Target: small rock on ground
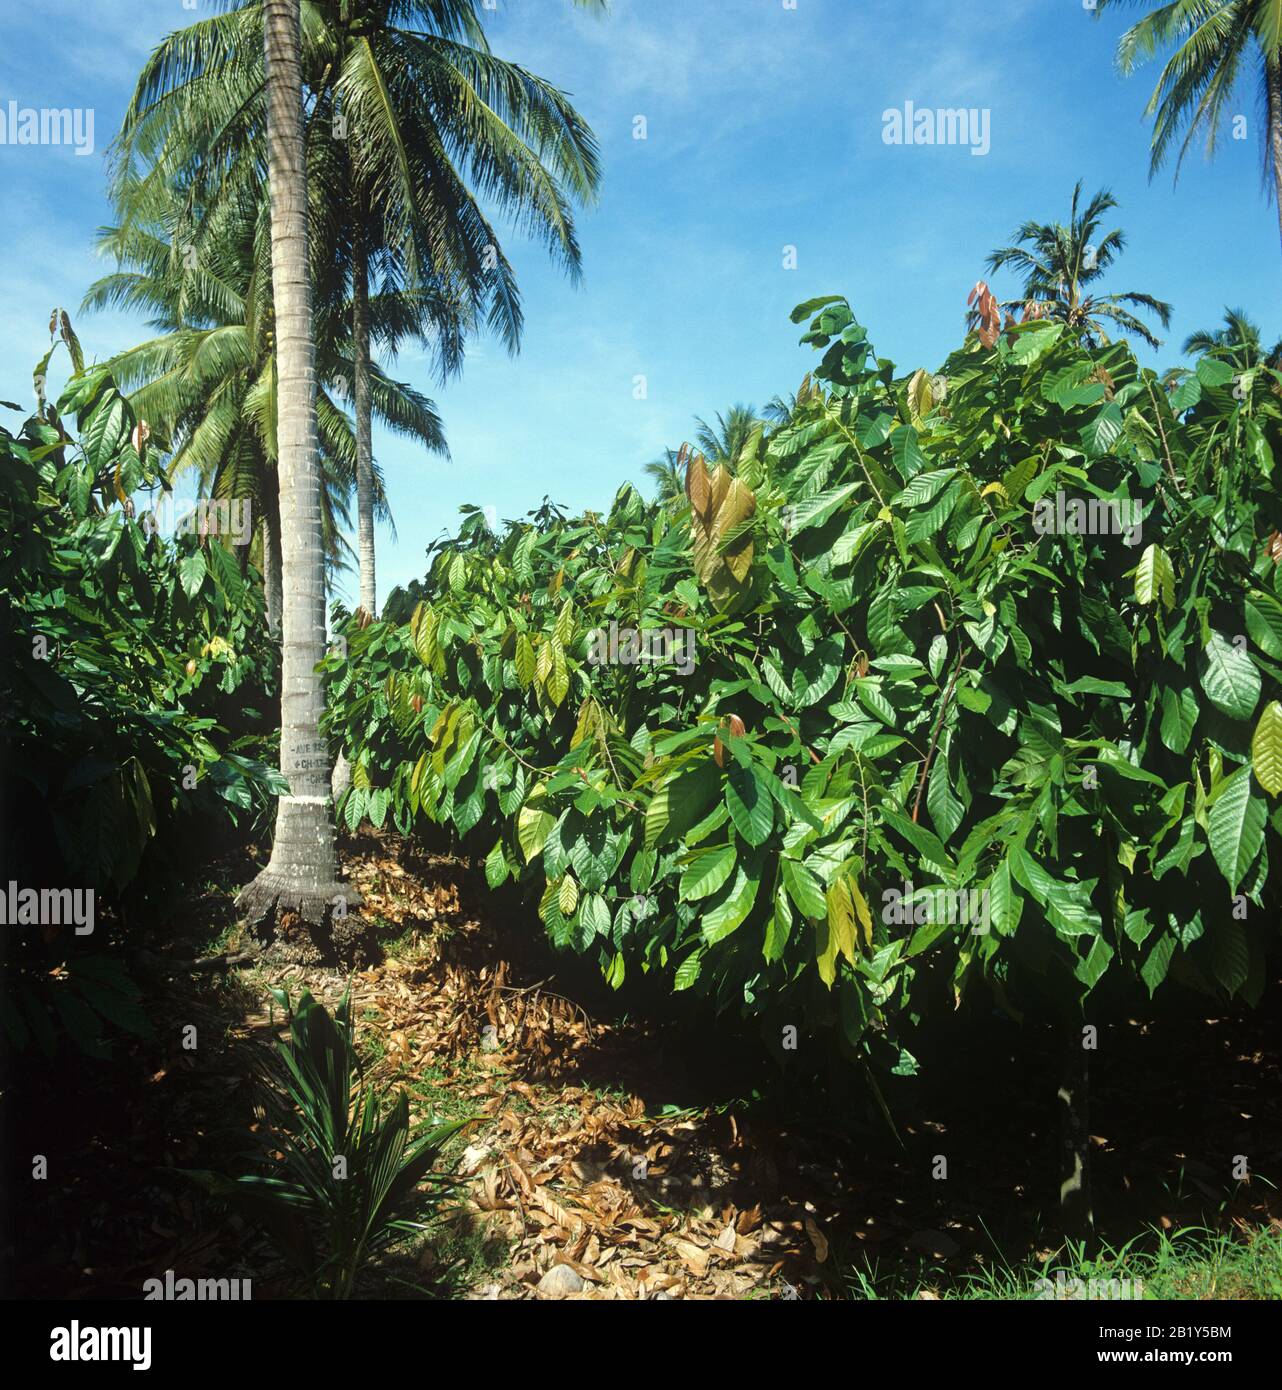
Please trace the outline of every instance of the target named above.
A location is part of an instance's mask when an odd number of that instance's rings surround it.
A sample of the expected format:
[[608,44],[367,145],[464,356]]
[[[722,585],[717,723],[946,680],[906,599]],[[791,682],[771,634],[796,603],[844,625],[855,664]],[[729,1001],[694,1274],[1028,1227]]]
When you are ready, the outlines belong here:
[[537,1295],[542,1298],[556,1298],[580,1292],[585,1288],[585,1280],[568,1265],[559,1264],[548,1270],[542,1277],[536,1287]]

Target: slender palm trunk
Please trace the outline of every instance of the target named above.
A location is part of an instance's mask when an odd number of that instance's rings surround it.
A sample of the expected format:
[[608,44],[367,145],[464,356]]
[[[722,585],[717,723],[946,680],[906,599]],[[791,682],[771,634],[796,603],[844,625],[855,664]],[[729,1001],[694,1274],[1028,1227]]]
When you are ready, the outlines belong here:
[[1266,60],[1265,68],[1268,109],[1268,135],[1280,236],[1282,234],[1282,59],[1276,54]]
[[353,259],[352,266],[353,300],[354,403],[356,426],[356,464],[360,606],[372,617],[376,615],[376,588],[372,443],[372,412],[370,370],[369,271],[367,245],[361,223],[362,211],[358,195],[353,204]]
[[325,639],[320,487],[316,434],[314,352],[307,240],[307,209],[300,51],[300,0],[263,0],[273,289],[276,330],[280,519],[283,587],[280,767],[290,791],[279,799],[271,862],[241,893],[238,906],[257,921],[289,908],[312,923],[323,923],[360,899],[338,881],[330,794],[328,748],[318,729],[325,697],[315,666],[322,659]]
[[[358,524],[359,606],[372,617],[376,615],[376,569],[373,507],[372,412],[370,373],[369,268],[368,246],[362,223],[363,208],[360,193],[355,192],[352,201],[353,260],[352,265],[353,300],[352,317],[354,371],[353,393],[356,428],[356,469]],[[352,786],[352,770],[344,751],[340,749],[332,771],[330,783],[332,796],[337,803]]]

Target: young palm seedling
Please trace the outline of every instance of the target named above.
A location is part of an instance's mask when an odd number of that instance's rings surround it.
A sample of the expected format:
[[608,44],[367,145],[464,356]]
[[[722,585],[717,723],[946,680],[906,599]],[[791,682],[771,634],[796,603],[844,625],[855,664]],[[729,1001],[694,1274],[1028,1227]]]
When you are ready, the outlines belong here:
[[366,1259],[399,1235],[421,1229],[421,1223],[401,1216],[423,1182],[429,1183],[432,1204],[451,1180],[431,1170],[446,1142],[473,1121],[468,1119],[430,1126],[411,1137],[408,1100],[402,1089],[388,1107],[385,1093],[363,1084],[347,994],[332,1017],[305,989],[295,1010],[285,989],[271,988],[272,997],[289,1014],[290,1037],[280,1043],[267,1088],[268,1146],[265,1164],[277,1171],[233,1178],[207,1171],[190,1172],[189,1177],[263,1228],[301,1277],[309,1297],[347,1298]]

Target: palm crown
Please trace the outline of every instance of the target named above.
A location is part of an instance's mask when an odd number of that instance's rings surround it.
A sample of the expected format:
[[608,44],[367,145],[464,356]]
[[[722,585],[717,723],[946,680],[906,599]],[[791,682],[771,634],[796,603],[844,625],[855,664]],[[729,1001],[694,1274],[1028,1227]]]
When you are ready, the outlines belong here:
[[[567,98],[551,84],[489,51],[478,0],[303,0],[300,9],[312,258],[318,305],[346,303],[351,315],[362,604],[374,608],[373,477],[369,402],[371,337],[392,353],[406,337],[428,345],[442,380],[461,366],[467,334],[483,321],[512,352],[519,347],[523,318],[515,275],[482,204],[513,215],[577,276],[581,259],[570,206],[594,197],[601,177],[594,138]],[[113,184],[124,219],[145,215],[177,186],[188,199],[181,233],[194,244],[204,236],[195,210],[226,198],[263,195],[265,121],[261,0],[237,0],[225,12],[172,35],[155,52],[141,75],[113,152]],[[370,302],[381,295],[389,310],[376,320]]]
[[1104,293],[1094,288],[1125,249],[1125,235],[1120,228],[1101,231],[1104,215],[1119,205],[1106,189],[1098,192],[1082,207],[1080,180],[1073,190],[1068,224],[1027,221],[1013,233],[1013,244],[993,251],[986,262],[991,270],[1010,269],[1023,276],[1023,302],[1040,306],[1041,315],[1093,336],[1101,335],[1107,322],[1157,347],[1160,341],[1132,309],[1143,309],[1156,316],[1164,328],[1169,326],[1171,306],[1144,292]]
[[[1153,58],[1160,49],[1173,47],[1147,105],[1146,113],[1154,119],[1149,175],[1155,174],[1174,152],[1176,179],[1191,147],[1202,136],[1208,156],[1215,153],[1226,119],[1238,119],[1241,112],[1240,79],[1249,74],[1258,80],[1264,121],[1261,147],[1264,182],[1274,196],[1282,232],[1282,4],[1277,0],[1173,0],[1154,9],[1124,33],[1117,48],[1118,70],[1128,75],[1141,63]],[[1138,5],[1142,0],[1098,0],[1095,17],[1114,4]]]
[[1266,364],[1276,368],[1282,361],[1282,341],[1277,342],[1269,351],[1264,349],[1261,331],[1256,323],[1241,309],[1226,308],[1222,326],[1212,330],[1198,330],[1188,336],[1181,347],[1186,355],[1207,355],[1223,360],[1239,371],[1247,371]]

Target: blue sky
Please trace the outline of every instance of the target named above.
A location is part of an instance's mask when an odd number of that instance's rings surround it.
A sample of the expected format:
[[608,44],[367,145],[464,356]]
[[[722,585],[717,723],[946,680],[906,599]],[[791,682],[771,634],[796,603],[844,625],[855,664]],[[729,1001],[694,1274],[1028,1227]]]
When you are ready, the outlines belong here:
[[[1131,245],[1108,285],[1150,292],[1176,305],[1161,362],[1172,362],[1189,331],[1218,323],[1225,305],[1244,305],[1272,336],[1282,335],[1282,272],[1276,216],[1261,195],[1254,89],[1241,93],[1250,139],[1225,142],[1214,164],[1192,155],[1176,188],[1167,172],[1148,182],[1148,126],[1142,114],[1157,68],[1124,80],[1112,68],[1116,38],[1133,17],[1126,9],[1095,20],[1081,0],[703,0],[615,0],[610,18],[592,19],[561,0],[501,0],[490,31],[494,48],[568,90],[600,139],[605,171],[601,203],[578,218],[586,273],[576,289],[537,246],[506,236],[522,284],[527,321],[523,351],[515,360],[484,339],[474,344],[462,379],[439,389],[422,359],[403,353],[394,370],[430,392],[443,414],[453,457],[443,462],[376,431],[399,536],[379,532],[380,593],[423,572],[423,547],[456,523],[459,504],[471,502],[512,518],[549,496],[570,508],[604,507],[624,479],[640,480],[643,463],[690,435],[692,418],[794,389],[812,362],[787,314],[799,301],[827,291],[846,293],[878,350],[905,368],[936,365],[959,338],[965,296],[988,252],[1026,218],[1065,218],[1073,182],[1112,189]],[[48,311],[57,303],[74,312],[88,284],[107,268],[92,253],[93,232],[107,218],[102,159],[145,55],[166,32],[190,22],[205,0],[48,0],[8,9],[0,58],[0,105],[92,107],[97,152],[84,158],[65,148],[0,146],[0,298],[6,317],[0,348],[0,397],[28,401],[32,366],[47,346]],[[919,107],[977,107],[991,110],[991,151],[979,158],[963,147],[886,146],[881,113],[909,100]],[[75,318],[88,354],[101,358],[143,336],[141,325],[117,314]],[[633,139],[636,116],[645,117],[647,139]],[[636,377],[646,377],[646,399],[636,400]]]

